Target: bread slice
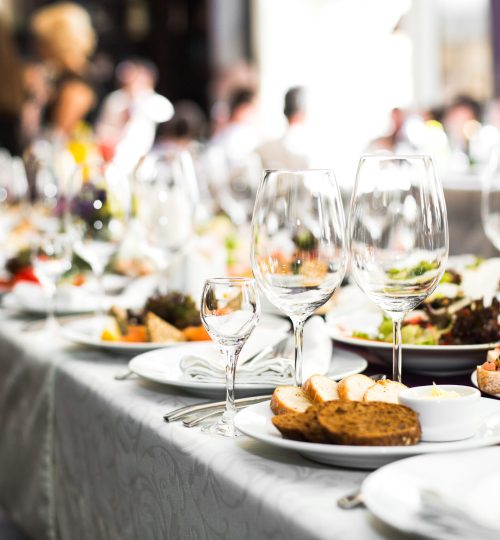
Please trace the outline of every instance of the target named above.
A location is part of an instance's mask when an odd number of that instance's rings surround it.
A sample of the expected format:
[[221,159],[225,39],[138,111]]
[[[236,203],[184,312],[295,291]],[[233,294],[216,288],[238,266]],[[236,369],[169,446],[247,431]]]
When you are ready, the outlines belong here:
[[184,334],[178,329],[155,314],[149,311],[146,314],[146,325],[149,341],[157,343],[170,342],[178,342],[185,341]]
[[127,311],[123,308],[114,304],[110,309],[109,313],[115,320],[120,330],[120,333],[123,335],[127,334],[128,330],[128,322]]
[[276,416],[272,418],[272,423],[282,434],[284,438],[295,440],[319,443],[328,443],[329,441],[326,432],[318,420],[318,415],[323,405],[313,405],[307,409],[305,413],[289,413]]
[[374,402],[340,401],[327,402],[318,414],[318,421],[326,431],[329,439],[332,443],[346,445],[375,446],[397,446],[418,444],[421,436],[421,429],[417,413],[405,406],[391,403]]
[[487,370],[482,368],[482,366],[478,366],[476,370],[477,378],[477,382],[480,390],[486,393],[493,394],[500,394],[500,370],[493,371]]
[[301,387],[291,386],[278,386],[273,393],[270,404],[272,412],[277,415],[294,412],[305,412],[312,403]]
[[407,388],[404,384],[390,380],[381,380],[378,381],[367,389],[363,397],[363,401],[366,402],[376,401],[380,402],[393,403],[397,404],[399,402],[398,397],[401,391]]
[[337,387],[338,386],[337,382],[323,375],[313,375],[307,379],[303,385],[304,392],[311,401],[315,403],[322,404],[328,401],[340,399],[339,398]]
[[366,375],[360,374],[355,374],[344,378],[338,384],[338,395],[341,400],[354,401],[362,401],[367,389],[374,385],[374,381]]

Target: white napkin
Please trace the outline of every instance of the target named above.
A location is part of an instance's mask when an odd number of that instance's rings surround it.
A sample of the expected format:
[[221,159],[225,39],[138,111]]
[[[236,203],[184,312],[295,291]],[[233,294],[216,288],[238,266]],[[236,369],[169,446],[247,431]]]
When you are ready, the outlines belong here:
[[[257,327],[243,347],[237,367],[236,380],[241,383],[256,383],[283,384],[292,382],[293,368],[293,338],[289,338],[286,349],[281,357],[273,358],[265,357],[256,361],[247,360],[267,346],[276,344],[287,335],[285,333],[277,333],[273,328],[262,325]],[[328,370],[332,351],[332,342],[326,331],[325,322],[319,317],[313,317],[305,324],[303,358],[303,375],[305,379],[315,373],[325,374]],[[209,383],[225,381],[225,365],[219,353],[213,348],[201,357],[192,355],[183,357],[180,364],[182,371],[187,378]]]

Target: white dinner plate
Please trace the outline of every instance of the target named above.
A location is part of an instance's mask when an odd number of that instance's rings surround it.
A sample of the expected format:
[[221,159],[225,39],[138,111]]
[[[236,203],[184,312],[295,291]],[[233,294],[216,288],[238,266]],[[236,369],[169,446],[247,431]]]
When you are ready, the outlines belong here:
[[[216,397],[223,396],[225,392],[225,384],[221,382],[201,382],[188,377],[182,372],[180,365],[181,359],[188,355],[202,356],[206,354],[213,354],[217,352],[214,344],[210,342],[206,343],[201,342],[188,344],[180,350],[176,349],[161,350],[148,352],[133,358],[129,363],[129,369],[141,377],[157,382],[181,388],[190,393],[206,397]],[[335,350],[328,375],[337,380],[352,374],[359,373],[365,370],[367,366],[366,360],[354,353],[346,351]],[[274,390],[277,384],[265,383],[238,383],[238,375],[236,375],[236,386],[239,396],[264,394]]]
[[[327,315],[327,325],[330,336],[337,341],[370,350],[390,365],[392,361],[392,343],[368,340],[351,336],[353,331],[359,331],[371,334],[376,333],[383,316],[381,311],[371,302],[354,286],[346,286],[340,292],[338,306],[334,307]],[[403,369],[427,375],[443,376],[469,373],[471,369],[485,361],[487,351],[495,347],[498,343],[489,343],[473,345],[419,345],[403,344]]]
[[[86,283],[80,287],[64,284],[58,288],[56,299],[55,314],[61,316],[96,312],[99,306],[99,298],[94,287]],[[37,284],[29,282],[21,282],[2,296],[2,306],[8,310],[42,316],[47,314],[47,298],[42,287]],[[115,294],[124,289],[131,280],[129,277],[115,274],[105,274],[103,281],[106,294]],[[106,297],[104,302],[107,306],[116,302],[116,298]]]
[[[103,329],[102,324],[97,321],[95,317],[82,317],[70,320],[61,324],[61,331],[64,336],[71,341],[77,344],[94,348],[98,348],[122,354],[132,354],[168,348],[176,348],[198,345],[198,343],[183,342],[161,343],[146,342],[140,343],[133,343],[114,341],[106,341],[99,338]],[[290,325],[289,321],[276,317],[268,315],[262,315],[259,325],[268,328],[273,328],[277,334],[281,334],[287,331]],[[259,333],[257,328],[253,334],[258,339]],[[202,347],[211,341],[201,342]]]
[[483,391],[485,390],[480,389],[477,380],[477,374],[476,370],[474,370],[471,375],[471,381],[475,387],[476,387],[484,393],[492,396],[498,399],[500,399],[500,394],[494,394],[486,392]]
[[271,422],[273,415],[268,401],[247,407],[236,415],[235,422],[238,429],[246,435],[274,446],[297,451],[305,457],[324,464],[363,469],[374,469],[396,460],[420,454],[436,453],[457,451],[488,446],[500,443],[500,405],[498,401],[486,398],[481,398],[480,405],[481,423],[475,436],[469,439],[453,442],[444,442],[436,443],[424,442],[409,446],[357,446],[311,443],[284,439]]
[[498,531],[496,538],[500,538],[500,471],[496,466],[500,461],[500,448],[496,447],[466,452],[460,452],[449,454],[432,454],[414,457],[393,463],[378,470],[368,476],[362,486],[363,501],[374,515],[391,526],[407,533],[417,533],[428,538],[473,538],[469,531],[459,535],[442,527],[442,519],[431,520],[422,516],[421,491],[431,491],[450,506],[481,524]]

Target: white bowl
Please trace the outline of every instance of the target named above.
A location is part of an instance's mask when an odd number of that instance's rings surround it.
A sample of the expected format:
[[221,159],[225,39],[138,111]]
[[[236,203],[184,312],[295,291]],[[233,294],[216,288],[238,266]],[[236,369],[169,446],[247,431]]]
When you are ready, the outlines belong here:
[[422,386],[405,389],[399,395],[399,402],[409,407],[418,413],[422,431],[422,441],[437,442],[464,440],[475,435],[479,422],[479,414],[480,392],[475,388],[457,385],[439,385],[441,390],[458,392],[460,397],[451,398],[435,397],[428,397],[433,390],[433,386]]

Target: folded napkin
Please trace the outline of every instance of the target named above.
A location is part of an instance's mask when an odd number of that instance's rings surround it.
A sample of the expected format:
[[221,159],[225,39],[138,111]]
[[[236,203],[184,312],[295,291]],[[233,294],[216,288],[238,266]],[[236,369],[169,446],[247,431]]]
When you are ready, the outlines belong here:
[[[293,370],[293,339],[289,336],[283,354],[278,357],[266,356],[260,359],[250,360],[253,356],[261,351],[266,347],[278,344],[287,334],[283,332],[278,333],[272,327],[261,325],[256,328],[243,348],[239,360],[236,373],[236,381],[240,383],[251,383],[284,384],[292,382]],[[312,317],[305,326],[304,337],[304,355],[303,372],[305,378],[314,373],[326,373],[329,367],[332,350],[331,340],[327,333],[324,321],[319,317]],[[208,344],[204,357],[191,355],[183,357],[180,364],[182,371],[187,378],[202,382],[212,383],[225,381],[225,365],[219,353],[213,344]]]

